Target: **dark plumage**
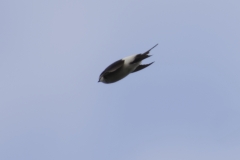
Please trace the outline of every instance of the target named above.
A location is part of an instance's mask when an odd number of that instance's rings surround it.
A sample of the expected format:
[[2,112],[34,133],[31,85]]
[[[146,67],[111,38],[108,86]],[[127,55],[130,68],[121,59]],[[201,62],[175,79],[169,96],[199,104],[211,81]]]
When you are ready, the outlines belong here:
[[148,55],[152,49],[156,47],[159,44],[156,44],[156,45],[147,51],[141,54],[138,54],[126,57],[115,62],[110,65],[100,74],[99,78],[99,82],[108,83],[113,83],[120,80],[128,75],[128,74],[139,71],[151,65],[154,62],[147,64],[145,64],[141,65],[141,61],[151,56],[152,55]]

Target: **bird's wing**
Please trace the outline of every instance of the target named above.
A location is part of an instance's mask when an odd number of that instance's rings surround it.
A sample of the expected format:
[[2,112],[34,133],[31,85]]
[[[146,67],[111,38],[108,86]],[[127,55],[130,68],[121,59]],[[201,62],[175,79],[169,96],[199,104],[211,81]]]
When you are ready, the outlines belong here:
[[149,66],[153,63],[155,62],[152,62],[152,63],[140,65],[133,71],[130,73],[133,73],[143,69]]
[[108,66],[101,74],[100,76],[105,76],[119,69],[123,66],[124,62],[125,61],[121,59],[117,61]]

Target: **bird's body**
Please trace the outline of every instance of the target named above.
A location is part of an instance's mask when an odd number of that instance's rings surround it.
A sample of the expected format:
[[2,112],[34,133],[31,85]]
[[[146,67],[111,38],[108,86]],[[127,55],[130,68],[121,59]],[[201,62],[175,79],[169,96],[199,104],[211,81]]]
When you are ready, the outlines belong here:
[[121,69],[117,69],[116,71],[112,72],[111,73],[111,78],[106,78],[102,79],[102,81],[100,82],[107,83],[113,83],[125,77],[129,74],[136,69],[136,67],[141,63],[139,62],[135,63],[130,65],[130,62],[134,60],[134,56],[136,55],[134,55],[126,57],[121,60],[118,60],[123,62],[123,63],[121,67]]
[[150,57],[150,55],[148,55],[151,50],[152,49],[158,45],[156,45],[146,52],[142,54],[138,54],[129,56],[119,60],[113,63],[104,70],[101,74],[99,78],[99,82],[102,82],[107,84],[116,82],[122,79],[131,73],[138,71],[145,68],[153,63],[153,62],[149,64],[143,65],[141,65],[141,61],[146,58]]

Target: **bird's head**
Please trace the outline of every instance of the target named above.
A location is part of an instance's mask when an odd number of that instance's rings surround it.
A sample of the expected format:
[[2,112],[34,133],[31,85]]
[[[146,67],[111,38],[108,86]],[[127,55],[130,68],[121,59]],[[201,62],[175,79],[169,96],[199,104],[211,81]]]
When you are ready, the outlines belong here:
[[100,75],[98,83],[99,82],[105,82],[104,79],[104,77]]

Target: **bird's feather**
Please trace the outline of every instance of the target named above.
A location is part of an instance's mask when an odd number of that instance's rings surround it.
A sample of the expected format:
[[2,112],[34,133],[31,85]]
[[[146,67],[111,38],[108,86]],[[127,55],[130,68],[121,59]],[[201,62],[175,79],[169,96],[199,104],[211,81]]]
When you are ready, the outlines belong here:
[[157,43],[156,45],[152,47],[152,48],[147,51],[142,54],[145,55],[149,54],[150,51],[158,45]]
[[133,71],[131,72],[133,73],[141,70],[149,66],[153,63],[155,62],[152,62],[152,63],[140,65]]
[[125,61],[121,59],[117,61],[108,66],[101,74],[100,77],[102,76],[106,76],[111,73],[119,69],[123,66],[124,62]]

